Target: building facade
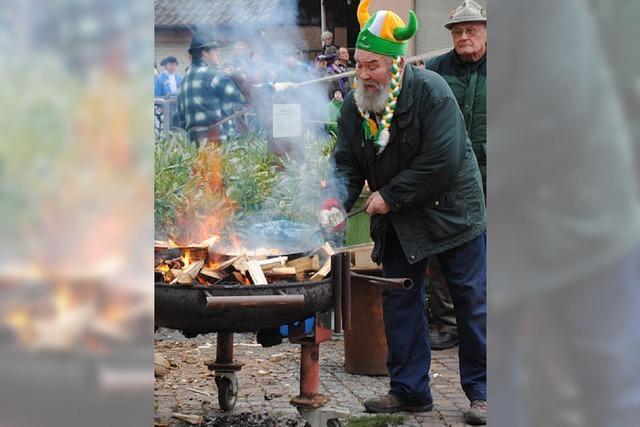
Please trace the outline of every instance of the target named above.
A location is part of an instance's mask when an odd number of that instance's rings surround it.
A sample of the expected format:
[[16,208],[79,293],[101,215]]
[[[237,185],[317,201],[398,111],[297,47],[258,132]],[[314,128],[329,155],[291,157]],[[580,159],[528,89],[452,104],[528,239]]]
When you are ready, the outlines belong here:
[[[334,33],[334,44],[353,48],[359,29],[356,16],[358,0],[155,0],[155,59],[158,63],[165,57],[171,55],[178,57],[181,71],[190,63],[188,51],[193,27],[209,27],[218,29],[222,40],[228,42],[222,49],[223,57],[230,55],[233,41],[243,39],[249,43],[259,37],[265,37],[277,51],[279,45],[302,50],[312,60],[321,46],[321,6],[324,6],[326,28]],[[386,9],[393,10],[406,20],[410,9],[415,11],[420,23],[419,33],[409,42],[408,55],[419,54],[443,49],[451,46],[450,32],[444,28],[451,11],[460,4],[460,0],[372,0],[371,10]],[[289,18],[278,23],[277,15],[291,13]],[[478,1],[486,7],[486,0]]]

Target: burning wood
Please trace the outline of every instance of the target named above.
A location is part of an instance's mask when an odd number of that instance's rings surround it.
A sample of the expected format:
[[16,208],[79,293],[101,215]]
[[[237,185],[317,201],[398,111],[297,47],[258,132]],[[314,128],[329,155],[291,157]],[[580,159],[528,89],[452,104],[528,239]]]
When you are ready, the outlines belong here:
[[328,275],[331,270],[331,256],[335,253],[333,249],[329,243],[325,242],[322,246],[314,251],[314,253],[318,253],[325,256],[324,257],[325,260],[322,267],[311,277],[311,280],[321,280]]
[[200,260],[193,263],[189,265],[179,272],[176,278],[170,283],[172,284],[179,283],[177,284],[187,285],[192,284],[200,272],[203,267],[205,262],[204,260]]
[[291,258],[283,255],[269,257],[257,254],[270,253],[274,251],[261,250],[246,252],[242,255],[230,256],[217,253],[210,248],[206,248],[202,245],[180,246],[159,242],[161,246],[155,248],[156,270],[155,280],[174,285],[191,285],[214,286],[218,284],[233,285],[265,285],[278,282],[300,282],[308,280],[319,280],[328,275],[331,268],[331,256],[334,252],[331,246],[326,243],[307,254]]

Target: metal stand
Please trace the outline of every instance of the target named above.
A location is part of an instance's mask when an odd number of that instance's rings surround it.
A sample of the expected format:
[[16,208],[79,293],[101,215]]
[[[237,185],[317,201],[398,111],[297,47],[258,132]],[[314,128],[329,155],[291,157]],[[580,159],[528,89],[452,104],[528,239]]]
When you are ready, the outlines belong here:
[[325,408],[324,405],[330,400],[328,396],[318,395],[319,379],[319,353],[320,343],[331,339],[331,329],[325,325],[320,315],[316,313],[314,324],[314,329],[310,335],[304,335],[304,322],[297,326],[289,325],[289,342],[301,344],[300,383],[300,394],[291,400],[291,404],[295,406],[311,427],[340,426],[338,418],[349,415],[348,411],[340,410],[333,408]]
[[215,361],[211,363],[207,363],[208,369],[215,372],[215,382],[218,389],[218,400],[220,407],[223,411],[231,411],[235,405],[237,399],[238,389],[238,384],[236,372],[240,370],[244,364],[242,363],[237,363],[233,361],[233,333],[225,332],[217,334],[216,353],[216,357]]

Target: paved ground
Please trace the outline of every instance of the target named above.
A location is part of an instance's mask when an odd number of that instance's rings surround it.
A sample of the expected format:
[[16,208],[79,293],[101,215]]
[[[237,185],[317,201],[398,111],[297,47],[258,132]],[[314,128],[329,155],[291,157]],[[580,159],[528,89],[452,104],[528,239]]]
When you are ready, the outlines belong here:
[[[155,394],[156,426],[185,425],[185,421],[180,421],[171,415],[177,413],[195,416],[190,422],[198,423],[198,416],[202,416],[203,426],[247,426],[304,425],[296,410],[289,403],[290,399],[298,394],[300,345],[289,344],[285,339],[283,344],[268,349],[255,344],[254,334],[236,334],[234,348],[236,360],[246,364],[238,374],[239,394],[235,408],[230,414],[225,414],[218,409],[216,384],[203,361],[215,358],[216,334],[201,335],[193,339],[186,339],[178,332],[161,329],[155,335],[155,354],[162,354],[170,364],[167,374],[156,377]],[[362,403],[368,398],[386,392],[388,385],[388,377],[373,377],[349,374],[344,371],[344,342],[339,337],[320,345],[320,393],[333,396],[328,406],[344,409],[350,412],[351,420],[364,416]],[[401,425],[440,426],[464,426],[462,412],[469,405],[460,388],[458,374],[457,348],[435,352],[432,356],[431,380],[434,399],[434,411],[427,413],[414,414],[402,413]]]

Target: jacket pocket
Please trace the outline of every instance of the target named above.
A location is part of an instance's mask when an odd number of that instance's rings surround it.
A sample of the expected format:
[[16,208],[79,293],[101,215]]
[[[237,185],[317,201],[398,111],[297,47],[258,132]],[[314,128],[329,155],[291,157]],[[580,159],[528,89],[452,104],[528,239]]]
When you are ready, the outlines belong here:
[[424,206],[427,220],[428,232],[435,242],[439,242],[453,238],[461,234],[467,230],[471,224],[469,213],[465,207],[464,196],[458,192],[445,192],[429,200]]

